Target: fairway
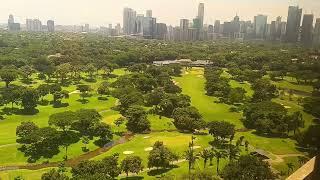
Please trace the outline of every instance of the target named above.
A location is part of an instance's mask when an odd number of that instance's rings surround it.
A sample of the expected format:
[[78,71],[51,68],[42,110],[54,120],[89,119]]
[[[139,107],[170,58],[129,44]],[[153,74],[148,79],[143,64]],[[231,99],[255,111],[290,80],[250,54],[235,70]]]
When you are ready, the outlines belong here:
[[209,122],[212,121],[219,121],[224,120],[235,124],[237,128],[242,128],[243,126],[240,120],[242,114],[238,113],[234,113],[229,111],[230,106],[225,104],[219,103],[214,103],[219,99],[205,95],[205,80],[203,76],[203,68],[194,68],[187,71],[180,77],[175,78],[175,80],[182,89],[183,93],[190,96],[192,105],[198,108],[205,121]]

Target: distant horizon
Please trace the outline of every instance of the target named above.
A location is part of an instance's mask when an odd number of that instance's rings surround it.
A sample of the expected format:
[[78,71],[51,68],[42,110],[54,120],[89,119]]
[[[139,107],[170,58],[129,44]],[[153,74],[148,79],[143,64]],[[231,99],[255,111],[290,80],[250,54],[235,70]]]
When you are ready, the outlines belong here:
[[40,19],[44,25],[49,20],[54,20],[56,25],[83,25],[87,23],[92,27],[108,26],[108,24],[116,25],[118,23],[122,24],[122,18],[123,10],[126,6],[137,11],[137,14],[144,14],[149,9],[153,11],[153,16],[157,18],[157,22],[165,23],[176,27],[183,18],[192,20],[197,15],[198,5],[201,2],[205,4],[205,9],[204,24],[214,24],[214,20],[220,20],[222,23],[226,21],[231,21],[237,13],[241,20],[253,21],[253,17],[258,14],[268,15],[268,22],[274,21],[277,16],[281,16],[283,21],[287,21],[288,7],[299,5],[303,10],[303,14],[308,14],[313,13],[315,18],[320,18],[320,1],[310,0],[236,0],[223,0],[189,0],[117,0],[115,3],[114,0],[94,0],[89,2],[84,0],[70,0],[66,1],[60,0],[47,0],[44,2],[41,0],[29,0],[26,2],[21,2],[21,0],[3,0],[0,9],[0,24],[6,24],[8,19],[9,14],[14,15],[15,21],[22,24],[26,24],[26,19]]

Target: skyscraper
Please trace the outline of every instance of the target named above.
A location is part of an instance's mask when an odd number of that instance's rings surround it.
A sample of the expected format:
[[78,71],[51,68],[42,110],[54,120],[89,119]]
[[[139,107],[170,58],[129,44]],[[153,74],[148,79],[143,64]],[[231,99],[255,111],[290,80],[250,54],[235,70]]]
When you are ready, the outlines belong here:
[[152,17],[152,10],[147,10],[146,13],[146,17]]
[[136,15],[136,11],[132,10],[134,9],[129,8],[125,8],[123,14],[123,33],[127,35],[134,34],[135,32],[134,28],[135,30]]
[[260,14],[260,15],[255,16],[254,19],[254,26],[255,38],[260,39],[264,39],[266,34],[267,28],[267,16],[263,15]]
[[306,14],[303,16],[303,20],[301,30],[301,42],[306,45],[311,45],[312,43],[313,26],[313,21],[314,17],[313,14]]
[[313,42],[316,44],[320,44],[320,18],[317,18],[316,21],[314,31],[314,37]]
[[136,16],[135,27],[135,31],[137,34],[141,34],[142,36],[143,32],[143,24],[144,18],[145,18],[143,14],[139,14]]
[[181,19],[180,22],[180,29],[187,30],[189,27],[189,20],[187,19]]
[[220,20],[216,20],[214,24],[214,33],[220,33],[221,25],[220,24]]
[[88,33],[90,31],[90,27],[89,24],[85,24],[83,31]]
[[11,14],[10,13],[8,20],[8,24],[10,24],[14,23],[14,16]]
[[287,42],[291,42],[294,43],[298,41],[300,25],[301,23],[302,9],[301,9],[297,6],[289,6],[288,13],[287,23],[286,30],[286,38]]
[[8,30],[11,31],[20,31],[20,23],[15,23],[14,20],[14,16],[10,14],[8,20]]
[[151,39],[155,37],[156,33],[156,18],[150,17],[146,17],[144,18],[143,19],[143,36],[144,38]]
[[197,17],[199,20],[200,29],[204,28],[203,27],[204,21],[204,3],[200,3],[198,7],[198,16]]
[[47,26],[48,32],[54,32],[55,30],[55,25],[53,20],[48,20],[47,22]]
[[184,41],[187,40],[188,40],[188,34],[189,24],[189,20],[187,19],[181,19],[180,22],[180,35],[181,35],[180,39]]

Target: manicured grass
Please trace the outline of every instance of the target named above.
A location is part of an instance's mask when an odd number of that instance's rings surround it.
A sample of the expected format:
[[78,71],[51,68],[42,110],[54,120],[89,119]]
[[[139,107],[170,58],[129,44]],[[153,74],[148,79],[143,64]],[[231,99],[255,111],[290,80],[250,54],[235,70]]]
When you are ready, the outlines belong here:
[[278,171],[283,173],[284,176],[281,177],[284,178],[288,177],[288,168],[287,163],[292,163],[294,167],[293,166],[293,171],[290,170],[289,173],[290,174],[294,172],[298,169],[299,169],[301,165],[300,165],[298,157],[285,157],[283,162],[279,163],[276,163],[272,164],[273,168],[274,168]]
[[[190,141],[191,141],[191,134],[185,134],[177,132],[154,132],[156,133],[144,134],[139,134],[134,136],[132,140],[123,144],[115,146],[109,151],[92,159],[97,160],[105,158],[103,157],[109,156],[115,153],[120,153],[120,161],[127,156],[122,153],[125,151],[134,151],[133,155],[137,155],[142,158],[145,165],[147,164],[147,159],[149,152],[145,151],[145,148],[152,147],[156,141],[162,141],[168,148],[182,156],[187,149]],[[194,142],[196,146],[201,146],[203,149],[209,146],[208,142],[212,140],[212,136],[208,135],[198,135]]]
[[[84,108],[91,109],[95,109],[100,112],[104,119],[112,119],[120,113],[109,109],[114,106],[116,102],[116,98],[110,97],[106,101],[98,100],[98,96],[96,94],[96,90],[100,83],[105,80],[97,77],[97,81],[92,83],[86,82],[81,82],[83,83],[90,84],[93,90],[92,92],[93,96],[86,98],[89,101],[85,105],[78,101],[80,98],[79,94],[70,94],[69,98],[63,100],[63,103],[68,103],[68,107],[54,108],[50,105],[44,106],[38,105],[37,109],[39,110],[39,113],[32,115],[18,115],[14,114],[10,115],[4,115],[5,119],[0,121],[1,130],[0,133],[0,165],[10,165],[27,164],[27,157],[23,157],[25,155],[16,149],[20,146],[16,144],[16,133],[15,135],[16,127],[22,122],[31,121],[41,127],[48,126],[48,119],[50,115],[55,113],[69,110],[74,111]],[[81,149],[82,145],[81,140],[77,143],[73,144],[69,147],[68,157],[70,158],[78,156],[83,153]],[[60,150],[61,152],[53,157],[48,161],[59,161],[63,160],[64,151],[61,147]],[[75,85],[71,85],[63,88],[71,92],[77,89]],[[91,151],[99,147],[95,145],[95,144],[91,141],[88,146]],[[118,69],[114,71],[114,74],[121,75],[125,73],[124,69]],[[35,87],[44,82],[40,80],[34,80],[34,84],[31,85]],[[48,95],[45,99],[50,100],[52,99],[52,95]],[[22,85],[21,81],[16,81],[12,83]],[[41,159],[36,163],[40,163],[48,159]],[[109,111],[113,113],[103,113]],[[109,79],[110,82],[113,79]],[[12,108],[9,105],[8,108]],[[0,107],[1,109],[6,107]]]
[[229,111],[230,106],[225,104],[219,103],[215,103],[218,99],[215,97],[207,96],[205,93],[205,80],[203,76],[203,68],[193,68],[192,70],[188,70],[182,77],[176,77],[175,80],[182,89],[182,93],[190,96],[192,105],[198,109],[206,122],[222,120],[228,121],[236,125],[237,128],[242,128],[243,126],[240,120],[242,114]]
[[50,171],[51,168],[43,168],[45,169],[35,170],[18,170],[4,171],[0,172],[0,179],[3,180],[12,180],[16,177],[20,176],[21,177],[25,180],[40,180],[43,173]]

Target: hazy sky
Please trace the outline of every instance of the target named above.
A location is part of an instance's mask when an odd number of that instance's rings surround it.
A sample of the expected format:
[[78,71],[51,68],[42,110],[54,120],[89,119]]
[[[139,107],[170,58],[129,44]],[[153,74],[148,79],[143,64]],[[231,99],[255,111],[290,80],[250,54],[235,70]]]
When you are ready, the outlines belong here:
[[56,24],[81,24],[88,23],[92,26],[106,25],[110,23],[122,23],[122,15],[124,7],[129,7],[135,9],[139,14],[144,13],[148,9],[153,9],[153,16],[158,18],[156,21],[174,25],[179,25],[179,19],[184,18],[191,19],[196,16],[198,3],[201,2],[205,3],[205,18],[204,23],[213,24],[214,20],[218,19],[224,21],[231,20],[237,12],[241,19],[248,20],[252,20],[254,15],[259,14],[264,14],[268,15],[268,21],[278,16],[283,16],[286,20],[288,6],[299,4],[303,9],[303,13],[309,13],[313,12],[315,16],[320,18],[320,0],[0,0],[0,23],[6,23],[9,14],[13,14],[17,22],[24,23],[26,18],[38,18],[44,22],[50,19],[56,20]]

